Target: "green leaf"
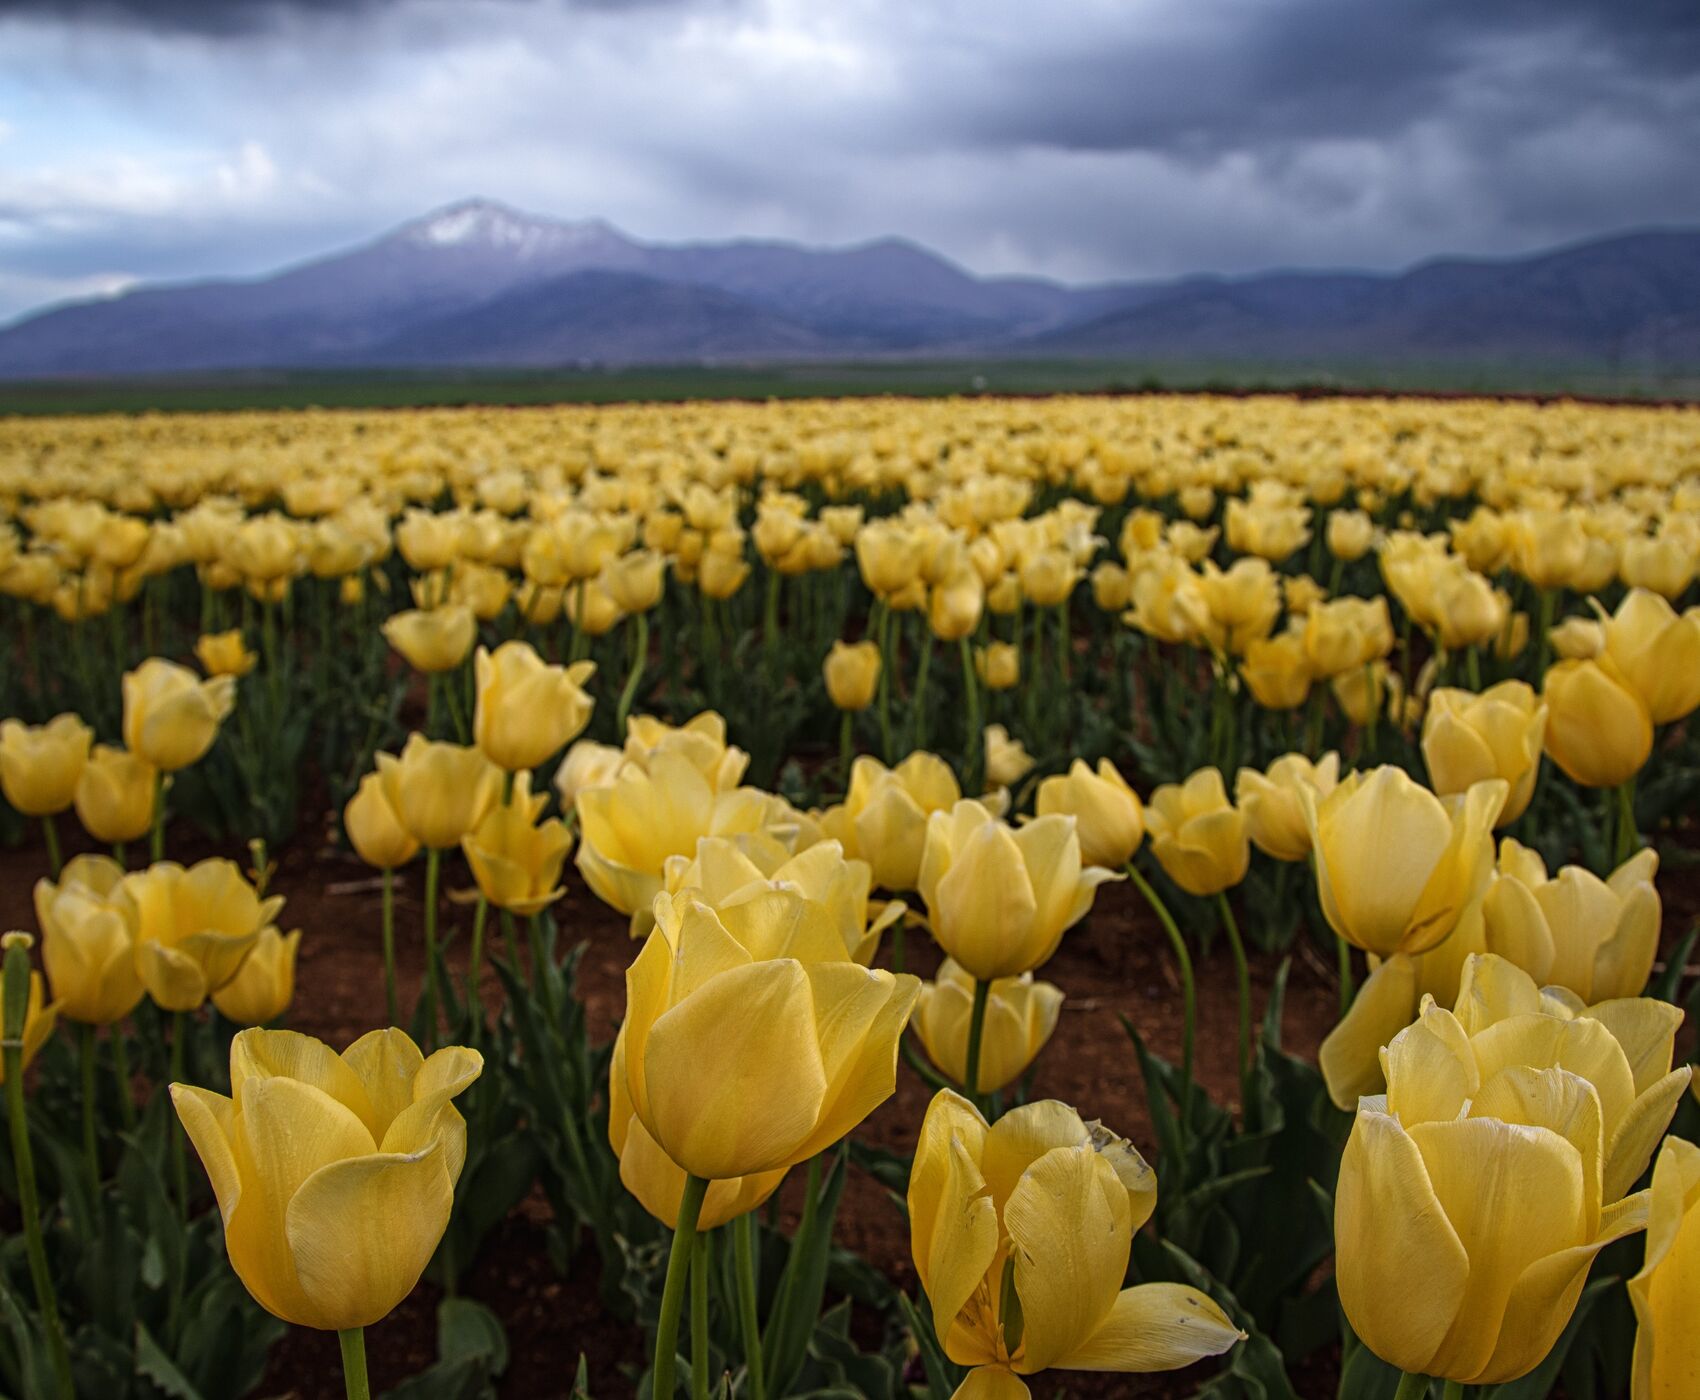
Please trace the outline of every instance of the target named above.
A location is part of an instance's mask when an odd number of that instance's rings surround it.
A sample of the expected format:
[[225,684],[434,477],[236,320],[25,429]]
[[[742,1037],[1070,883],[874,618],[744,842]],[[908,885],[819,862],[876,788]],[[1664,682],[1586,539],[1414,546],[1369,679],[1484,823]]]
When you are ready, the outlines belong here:
[[967,1372],[946,1357],[935,1331],[930,1306],[919,1306],[904,1293],[898,1292],[897,1298],[904,1320],[916,1344],[927,1380],[928,1400],[949,1400]]
[[763,1337],[770,1389],[776,1395],[784,1395],[803,1364],[823,1301],[835,1217],[846,1180],[848,1153],[840,1150],[821,1184],[813,1213],[805,1212],[777,1285],[776,1298]]
[[486,1362],[490,1376],[498,1376],[504,1373],[509,1362],[509,1349],[504,1329],[493,1311],[485,1305],[464,1297],[452,1297],[443,1299],[438,1308],[438,1346],[440,1359],[446,1363],[474,1359]]
[[138,1322],[136,1329],[136,1372],[175,1400],[203,1400],[201,1392],[194,1387],[154,1338],[145,1325]]

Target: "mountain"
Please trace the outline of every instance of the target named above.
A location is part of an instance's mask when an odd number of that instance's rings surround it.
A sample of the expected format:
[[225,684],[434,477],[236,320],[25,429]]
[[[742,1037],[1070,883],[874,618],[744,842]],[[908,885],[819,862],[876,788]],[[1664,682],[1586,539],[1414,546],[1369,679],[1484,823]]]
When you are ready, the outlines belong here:
[[428,214],[362,246],[260,277],[140,287],[118,296],[49,308],[0,330],[0,377],[91,376],[257,368],[530,367],[949,354],[1287,361],[1349,357],[1356,361],[1519,360],[1655,368],[1700,365],[1700,232],[1677,230],[1628,234],[1518,260],[1437,260],[1398,274],[1290,272],[1074,287],[1036,278],[982,278],[900,238],[826,250],[775,240],[674,244],[639,242],[599,219],[562,223],[474,199]]

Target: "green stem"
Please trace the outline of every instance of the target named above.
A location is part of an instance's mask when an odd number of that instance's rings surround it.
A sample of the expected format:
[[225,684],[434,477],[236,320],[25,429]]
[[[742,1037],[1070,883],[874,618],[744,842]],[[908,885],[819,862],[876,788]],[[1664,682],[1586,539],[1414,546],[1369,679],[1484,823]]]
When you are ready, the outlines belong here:
[[890,645],[890,608],[881,600],[876,602],[874,627],[881,657],[881,665],[878,683],[878,708],[883,761],[890,765],[894,757],[891,735],[890,712],[890,680],[893,664]]
[[[190,1214],[190,1204],[187,1167],[183,1128],[174,1123],[170,1131],[173,1178],[181,1219],[186,1227]],[[168,1083],[182,1082],[184,1074],[186,1043],[189,1026],[187,1012],[177,1011],[172,1014],[172,1040],[170,1051]]]
[[150,840],[150,860],[156,863],[163,859],[164,851],[165,816],[165,774],[156,770],[153,782],[153,807]]
[[669,1257],[656,1333],[650,1393],[654,1400],[672,1400],[676,1392],[675,1378],[679,1322],[700,1211],[709,1183],[705,1179],[688,1175],[681,1199]]
[[428,740],[433,739],[440,684],[440,679],[437,673],[427,673],[426,679],[427,693],[423,733]]
[[964,1081],[964,1088],[970,1099],[978,1103],[979,1073],[984,1029],[992,982],[985,979],[975,978]]
[[619,698],[616,714],[616,734],[623,736],[626,732],[627,719],[631,711],[647,660],[649,644],[647,614],[640,612],[634,617],[632,657],[629,673]]
[[1483,690],[1479,649],[1476,645],[1467,646],[1465,654],[1467,677],[1471,690],[1479,694]]
[[1395,1395],[1395,1400],[1421,1400],[1429,1394],[1429,1378],[1413,1373],[1404,1373]]
[[841,787],[844,792],[848,793],[853,755],[853,712],[846,710],[841,714],[840,733],[840,753]]
[[1536,637],[1535,670],[1532,684],[1539,691],[1542,687],[1550,654],[1550,633],[1553,623],[1556,601],[1556,592],[1550,589],[1538,589],[1538,615]]
[[134,1100],[126,1036],[121,1026],[114,1022],[109,1031],[113,1051],[114,1073],[118,1094],[121,1117],[125,1131],[133,1131],[137,1125],[137,1112]]
[[747,1400],[765,1400],[764,1358],[759,1324],[755,1242],[756,1216],[750,1211],[731,1223],[738,1285],[738,1306],[745,1353],[746,1370],[748,1381]]
[[394,871],[387,868],[382,871],[382,947],[384,966],[387,1024],[392,1027],[398,1025],[398,1005],[394,929]]
[[427,849],[425,892],[424,940],[425,946],[425,1023],[423,1032],[427,1055],[434,1049],[436,1040],[439,998],[437,943],[438,888],[441,854],[437,847]]
[[447,699],[452,723],[455,731],[457,742],[464,745],[469,742],[469,733],[462,706],[457,694],[456,676],[454,672],[443,673],[442,687]]
[[363,1328],[353,1328],[338,1332],[345,1383],[347,1400],[370,1400],[370,1389],[367,1368]]
[[1251,1057],[1251,994],[1249,968],[1242,938],[1225,890],[1218,894],[1218,904],[1227,934],[1235,964],[1238,995],[1238,1016],[1237,1041],[1242,1113],[1249,1101],[1249,1081]]
[[1462,1382],[1454,1380],[1447,1380],[1443,1388],[1443,1400],[1463,1400],[1465,1387]]
[[690,1280],[691,1320],[691,1364],[693,1400],[709,1400],[710,1343],[708,1323],[708,1291],[712,1266],[711,1233],[699,1232],[694,1236]]
[[1071,641],[1068,603],[1066,599],[1056,607],[1057,635],[1057,652],[1059,669],[1062,682],[1066,687],[1070,682],[1071,654]]
[[62,869],[61,849],[54,816],[45,814],[41,820],[49,861],[51,877],[55,882],[59,879]]
[[466,982],[467,1007],[470,1033],[476,1046],[483,1020],[483,1007],[478,995],[482,971],[485,925],[487,920],[489,903],[481,891],[476,905]]
[[1622,864],[1640,850],[1640,841],[1636,825],[1635,806],[1636,777],[1632,776],[1616,788],[1618,815],[1614,867]]
[[977,795],[982,789],[980,774],[982,760],[981,747],[983,739],[980,723],[978,689],[969,640],[964,636],[959,642],[965,699],[966,723],[966,736],[964,754],[964,792]]
[[97,1101],[96,1077],[98,1058],[94,1025],[85,1023],[78,1026],[78,1044],[81,1080],[82,1142],[86,1166],[93,1198],[98,1200],[101,1176],[96,1123]]
[[1351,958],[1351,945],[1342,937],[1336,935],[1340,1009],[1342,1016],[1349,1010],[1355,996],[1355,981]]
[[1168,908],[1155,889],[1130,860],[1126,868],[1130,879],[1142,895],[1165,929],[1177,961],[1183,994],[1182,1086],[1180,1108],[1180,1129],[1183,1148],[1189,1131],[1194,1085],[1194,1062],[1196,1027],[1196,984],[1192,961],[1185,940]]

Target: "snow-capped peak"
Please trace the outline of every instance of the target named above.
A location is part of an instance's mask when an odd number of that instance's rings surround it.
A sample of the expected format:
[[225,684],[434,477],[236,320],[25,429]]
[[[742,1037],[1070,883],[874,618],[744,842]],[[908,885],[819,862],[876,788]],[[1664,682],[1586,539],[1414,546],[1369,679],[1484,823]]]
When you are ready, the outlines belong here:
[[409,241],[419,245],[442,249],[475,247],[499,251],[523,258],[543,252],[556,253],[577,247],[623,241],[617,231],[601,220],[588,220],[576,223],[557,222],[528,215],[491,201],[473,199],[457,203],[429,215],[402,230]]

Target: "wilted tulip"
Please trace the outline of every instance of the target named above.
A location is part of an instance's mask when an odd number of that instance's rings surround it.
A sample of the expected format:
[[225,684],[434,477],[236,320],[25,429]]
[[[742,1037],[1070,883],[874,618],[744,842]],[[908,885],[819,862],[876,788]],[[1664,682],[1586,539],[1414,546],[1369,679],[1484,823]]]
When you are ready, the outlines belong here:
[[429,610],[411,610],[395,613],[382,624],[382,632],[391,645],[416,670],[429,674],[454,670],[465,661],[477,635],[477,620],[471,608],[462,603],[447,603]]
[[1692,607],[1679,615],[1661,595],[1638,587],[1627,594],[1614,615],[1602,618],[1605,654],[1614,662],[1622,679],[1640,696],[1655,724],[1671,723],[1687,716],[1700,706],[1700,607]]
[[74,800],[78,819],[90,836],[100,842],[118,844],[135,840],[146,834],[152,824],[155,803],[157,770],[141,756],[119,747],[96,744],[78,780]]
[[827,834],[841,843],[847,856],[862,859],[871,866],[875,886],[894,891],[916,889],[930,814],[952,808],[962,795],[952,768],[936,755],[917,751],[890,770],[873,755],[859,755],[852,765],[846,801],[823,812],[820,823]]
[[1311,836],[1306,814],[1307,802],[1324,799],[1336,788],[1339,778],[1339,755],[1331,750],[1314,763],[1301,753],[1288,753],[1276,759],[1265,773],[1242,767],[1236,777],[1235,803],[1244,818],[1249,839],[1266,854],[1283,861],[1305,861],[1311,853]]
[[1050,983],[1035,981],[1031,972],[989,983],[976,1086],[966,1085],[969,1042],[976,981],[952,959],[946,957],[933,982],[923,983],[912,1024],[932,1062],[943,1074],[972,1093],[995,1093],[1019,1078],[1035,1060],[1055,1030],[1064,998],[1061,990]]
[[1492,828],[1506,797],[1507,785],[1500,778],[1477,783],[1460,795],[1442,799],[1413,781],[1401,768],[1385,766],[1344,778],[1331,794],[1307,806],[1319,899],[1330,926],[1347,942],[1383,957],[1424,952],[1445,940],[1491,879],[1493,860]]
[[473,725],[474,742],[494,765],[510,773],[537,767],[581,733],[589,721],[595,703],[583,688],[595,671],[595,662],[581,661],[570,666],[548,665],[527,642],[509,641],[492,652],[480,647],[475,660],[477,695]]
[[386,795],[382,773],[374,771],[365,775],[344,810],[344,828],[356,852],[363,861],[377,869],[388,871],[405,864],[417,854],[421,844],[403,824]]
[[988,787],[1010,787],[1019,782],[1034,766],[1035,762],[1019,739],[1011,736],[1002,724],[993,724],[986,727],[984,733],[985,774]]
[[252,673],[259,659],[245,644],[241,629],[237,628],[218,633],[205,634],[197,639],[194,650],[196,656],[209,676],[228,676],[239,678]]
[[1152,852],[1170,878],[1186,892],[1199,896],[1214,895],[1239,883],[1245,877],[1250,857],[1246,818],[1229,802],[1221,772],[1214,767],[1197,770],[1184,783],[1159,786],[1146,804],[1145,817]]
[[1075,817],[1082,861],[1087,865],[1118,869],[1126,865],[1143,840],[1145,830],[1142,803],[1109,759],[1100,759],[1095,773],[1082,759],[1075,759],[1066,775],[1047,777],[1039,783],[1036,802],[1037,815],[1062,814]]
[[495,806],[461,839],[462,848],[479,888],[491,905],[526,917],[536,913],[561,896],[560,873],[574,838],[559,817],[537,822],[547,801],[547,794],[530,795],[529,772],[521,772],[507,804]]
[[[1356,1332],[1379,1357],[1409,1372],[1470,1384],[1496,1384],[1521,1377],[1540,1363],[1564,1328],[1598,1249],[1645,1224],[1645,1199],[1623,1196],[1643,1170],[1689,1078],[1688,1068],[1668,1071],[1680,1010],[1650,999],[1617,1000],[1586,1011],[1541,993],[1529,977],[1501,959],[1479,955],[1467,962],[1456,1015],[1428,1000],[1418,1021],[1394,1038],[1384,1053],[1388,1094],[1362,1100],[1342,1162],[1336,1202],[1337,1277],[1341,1305]],[[1421,1267],[1421,1287],[1411,1288],[1412,1267]]]
[[869,639],[853,644],[840,640],[834,642],[823,664],[823,673],[829,696],[838,710],[859,711],[866,709],[875,698],[882,663],[878,644]]
[[1477,695],[1469,691],[1442,687],[1429,694],[1421,746],[1434,790],[1440,797],[1464,792],[1476,782],[1497,777],[1508,782],[1508,796],[1496,824],[1502,827],[1514,822],[1527,808],[1537,780],[1547,721],[1547,709],[1527,683],[1509,679]]
[[204,681],[187,668],[155,656],[122,677],[124,745],[162,772],[174,772],[197,762],[215,741],[220,725],[235,706],[236,680],[231,676],[217,676]]
[[908,1191],[912,1258],[931,1307],[936,1334],[951,1361],[975,1368],[957,1394],[964,1400],[1026,1400],[1030,1393],[1020,1378],[1050,1369],[1131,1372],[1167,1371],[1225,1351],[1243,1336],[1210,1297],[1186,1285],[1153,1283],[1124,1288],[1133,1236],[1155,1210],[1156,1176],[1131,1144],[1054,1099],[1015,1108],[992,1125],[963,1097],[944,1089],[933,1099],[921,1129]]
[[137,909],[136,955],[138,972],[150,996],[163,1010],[181,1012],[197,1010],[209,996],[229,983],[284,903],[280,895],[262,900],[232,861],[212,857],[188,868],[166,860],[125,877],[122,887]]
[[480,1075],[483,1060],[476,1050],[447,1046],[426,1059],[401,1029],[373,1030],[338,1055],[317,1040],[290,1032],[251,1029],[238,1034],[231,1045],[231,1098],[185,1084],[171,1085],[173,1104],[209,1176],[222,1216],[228,1260],[257,1302],[284,1321],[324,1330],[347,1331],[379,1322],[411,1292],[445,1232],[466,1150],[466,1124],[450,1102]]
[[1646,1249],[1642,1268],[1627,1284],[1638,1325],[1631,1374],[1631,1400],[1678,1400],[1694,1394],[1700,1379],[1700,1363],[1693,1342],[1700,1333],[1700,1177],[1700,1148],[1673,1136],[1666,1139],[1654,1166],[1648,1205]]
[[1098,884],[1120,878],[1114,871],[1083,865],[1075,821],[1064,815],[1041,816],[1017,830],[997,819],[979,801],[961,800],[950,809],[929,816],[917,885],[927,906],[931,931],[942,948],[973,977],[986,982],[1036,969],[1053,955],[1064,933],[1090,910]]
[[630,1110],[669,1159],[692,1176],[713,1181],[784,1170],[838,1142],[894,1090],[898,1039],[920,990],[917,979],[831,959],[840,942],[826,922],[803,917],[805,901],[792,895],[799,918],[776,918],[760,903],[717,912],[688,891],[655,899],[652,931],[627,974],[627,1008],[610,1069],[610,1122]]
[[1570,778],[1587,787],[1617,787],[1633,778],[1645,764],[1652,750],[1653,722],[1645,701],[1627,680],[1607,653],[1594,660],[1561,660],[1547,671],[1542,692],[1549,715],[1544,745],[1548,754]]
[[93,731],[75,714],[64,712],[41,726],[29,726],[12,718],[0,723],[0,791],[18,812],[27,816],[49,817],[71,807],[93,743]]
[[227,1019],[241,1025],[260,1026],[277,1019],[289,1008],[294,995],[296,955],[301,935],[299,929],[283,935],[275,927],[268,926],[263,929],[232,980],[213,993],[212,999],[219,1013]]
[[419,843],[436,851],[455,847],[484,817],[500,798],[500,772],[477,747],[428,740],[420,733],[412,733],[399,757],[379,752],[375,758],[384,798],[403,826]]
[[58,881],[39,880],[34,889],[34,904],[42,935],[41,958],[60,1010],[68,1019],[87,1024],[109,1024],[130,1015],[145,992],[136,967],[136,940],[140,914],[123,885],[124,873],[116,862],[105,856],[80,855],[67,862]]

